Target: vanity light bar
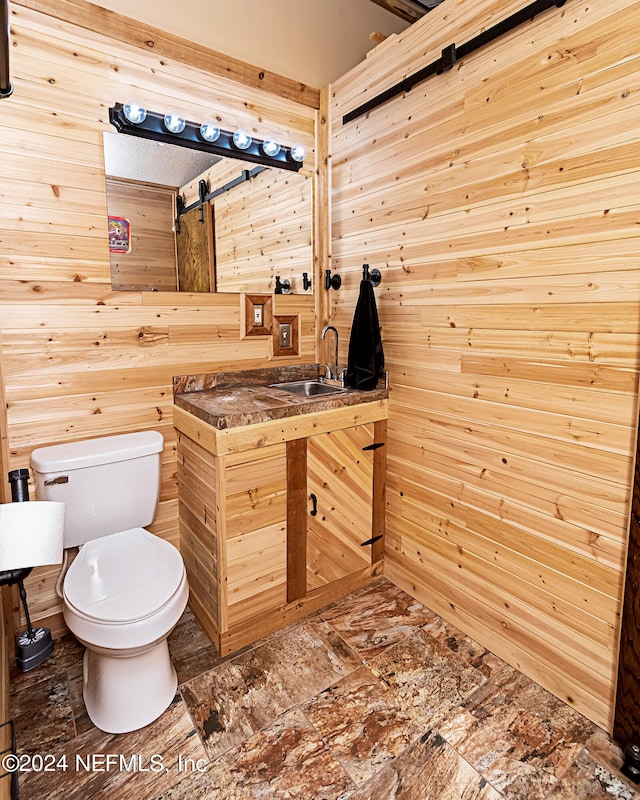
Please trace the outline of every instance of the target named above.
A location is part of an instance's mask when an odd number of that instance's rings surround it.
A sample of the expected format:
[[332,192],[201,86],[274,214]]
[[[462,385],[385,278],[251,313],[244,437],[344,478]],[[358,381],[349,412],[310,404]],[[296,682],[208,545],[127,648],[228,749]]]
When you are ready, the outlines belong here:
[[282,146],[275,156],[269,156],[264,153],[262,140],[253,139],[247,147],[241,148],[234,143],[234,133],[222,130],[214,141],[207,141],[201,134],[201,124],[185,121],[184,128],[178,133],[169,132],[165,124],[165,115],[147,111],[139,122],[131,122],[125,114],[123,104],[117,102],[109,111],[109,120],[118,132],[199,150],[224,157],[228,157],[293,171],[300,171],[302,164],[300,157],[299,144],[289,148]]

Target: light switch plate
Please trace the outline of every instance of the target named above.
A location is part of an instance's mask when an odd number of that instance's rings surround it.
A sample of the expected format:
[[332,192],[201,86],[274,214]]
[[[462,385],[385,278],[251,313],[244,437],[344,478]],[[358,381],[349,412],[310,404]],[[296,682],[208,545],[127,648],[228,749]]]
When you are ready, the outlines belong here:
[[273,335],[272,340],[274,357],[281,356],[290,356],[299,355],[299,319],[298,315],[274,315],[273,320]]
[[287,322],[284,322],[279,325],[279,343],[281,348],[287,348],[291,347],[291,323]]

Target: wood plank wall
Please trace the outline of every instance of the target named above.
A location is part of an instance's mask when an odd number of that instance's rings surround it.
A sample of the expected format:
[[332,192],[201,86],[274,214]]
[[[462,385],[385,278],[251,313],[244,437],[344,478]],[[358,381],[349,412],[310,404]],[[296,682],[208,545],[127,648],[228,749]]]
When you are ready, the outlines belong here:
[[[219,292],[273,293],[275,286],[275,276],[290,280],[290,290],[298,294],[304,293],[303,272],[312,278],[314,266],[313,214],[313,178],[309,171],[294,172],[276,169],[268,169],[241,183],[210,201],[213,207],[216,286]],[[211,193],[239,178],[243,171],[255,169],[256,164],[229,159],[224,159],[178,190],[187,207],[198,200],[199,180],[205,180]]]
[[216,273],[219,289],[226,291],[271,292],[275,289],[275,276],[289,280],[293,291],[303,293],[302,273],[313,274],[312,209],[312,181],[301,175],[278,170],[260,173],[252,180],[213,200],[215,233]]
[[[85,27],[100,31],[103,11],[79,0],[49,3],[53,17],[27,7],[31,0],[11,5],[11,70],[16,92],[0,108],[0,318],[2,391],[6,400],[2,412],[4,470],[28,466],[30,452],[37,446],[155,427],[165,436],[160,506],[152,530],[177,543],[176,437],[172,422],[172,375],[263,366],[270,357],[271,337],[240,337],[240,295],[116,292],[110,286],[102,132],[109,129],[108,107],[134,96],[152,110],[180,107],[189,119],[205,119],[214,114],[224,128],[246,127],[259,135],[264,124],[285,143],[304,142],[310,154],[306,166],[314,169],[315,108],[185,65],[180,44],[164,36],[156,52],[144,44],[139,48],[56,18],[72,10]],[[315,323],[312,297],[276,297],[274,313],[301,315],[301,357],[278,362],[315,361]],[[34,570],[26,584],[34,622],[56,615],[61,609],[54,590],[58,567]],[[109,14],[107,29],[128,35],[127,21]],[[141,33],[142,43],[154,40],[155,32]]]
[[640,303],[640,203],[637,190],[640,159],[640,3],[629,0],[590,3],[568,0],[439,75],[345,126],[342,115],[437,57],[450,42],[462,43],[526,5],[522,0],[448,0],[403,34],[379,46],[373,55],[330,87],[331,267],[343,276],[343,289],[332,294],[332,321],[340,328],[344,359],[363,262],[382,271],[382,282],[376,293],[391,384],[387,495],[387,542],[385,575],[606,729],[611,729],[636,425]]

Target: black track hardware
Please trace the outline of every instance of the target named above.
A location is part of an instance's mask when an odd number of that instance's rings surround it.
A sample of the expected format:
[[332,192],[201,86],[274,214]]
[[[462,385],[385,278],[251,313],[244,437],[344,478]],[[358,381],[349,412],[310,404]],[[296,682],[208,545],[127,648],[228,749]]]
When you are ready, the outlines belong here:
[[343,116],[343,125],[348,123],[376,108],[391,99],[409,91],[415,86],[433,75],[440,74],[451,69],[456,62],[530,20],[538,14],[553,7],[561,8],[567,0],[537,0],[458,47],[452,44],[443,49],[441,56],[435,61],[397,83]]

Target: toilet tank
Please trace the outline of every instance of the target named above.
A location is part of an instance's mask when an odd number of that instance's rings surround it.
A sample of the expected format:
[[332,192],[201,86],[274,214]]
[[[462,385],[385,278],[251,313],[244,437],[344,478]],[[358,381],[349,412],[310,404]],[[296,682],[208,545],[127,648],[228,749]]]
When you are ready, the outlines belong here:
[[31,453],[31,466],[34,471],[37,499],[66,502],[64,547],[79,546],[90,540],[135,527],[144,527],[152,522],[159,497],[160,485],[160,454],[163,448],[163,437],[158,431],[142,431],[38,448]]

